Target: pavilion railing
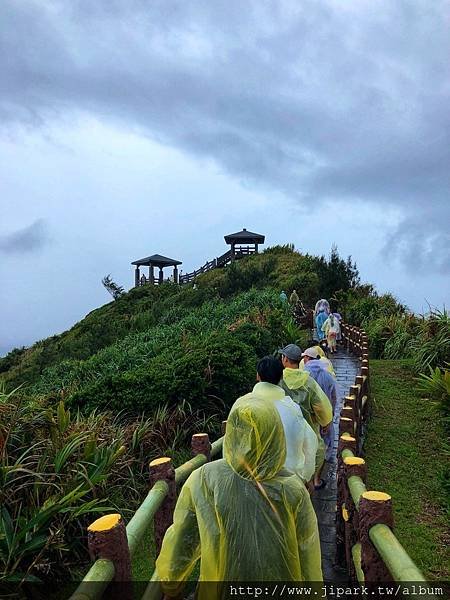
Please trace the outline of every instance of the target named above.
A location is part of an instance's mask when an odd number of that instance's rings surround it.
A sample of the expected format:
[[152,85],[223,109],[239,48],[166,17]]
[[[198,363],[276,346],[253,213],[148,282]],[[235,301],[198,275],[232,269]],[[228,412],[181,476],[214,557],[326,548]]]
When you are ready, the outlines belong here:
[[370,411],[370,389],[368,339],[364,330],[343,323],[341,327],[342,337],[348,351],[356,355],[360,360],[360,371],[344,400],[339,423],[338,472],[336,525],[337,542],[336,553],[336,563],[342,567],[347,568],[351,582],[362,584],[367,583],[373,586],[395,582],[409,583],[426,581],[424,577],[395,536],[393,532],[393,514],[391,497],[384,492],[374,491],[366,489],[367,473],[367,465],[362,457],[363,439]]
[[238,260],[244,257],[255,253],[254,249],[250,247],[237,248],[233,253],[230,249],[222,255],[206,263],[198,269],[190,273],[182,274],[179,277],[179,284],[185,284],[193,282],[198,276],[213,269],[227,266],[229,264],[234,260]]

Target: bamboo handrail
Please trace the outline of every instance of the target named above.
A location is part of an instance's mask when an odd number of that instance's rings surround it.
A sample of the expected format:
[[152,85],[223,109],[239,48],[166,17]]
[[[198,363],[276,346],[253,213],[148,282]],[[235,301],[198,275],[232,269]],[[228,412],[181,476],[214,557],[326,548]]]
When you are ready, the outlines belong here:
[[425,582],[426,580],[421,572],[414,563],[406,551],[400,543],[390,528],[384,524],[377,524],[370,529],[369,534],[370,538],[395,581],[404,582]]
[[[136,511],[126,528],[130,556],[132,557],[155,514],[161,506],[168,492],[168,484],[164,481],[158,481],[153,486],[142,503]],[[99,600],[109,584],[114,579],[115,569],[112,561],[105,559],[98,559],[93,564],[69,600]],[[207,456],[200,454],[175,469],[175,483],[183,483],[192,472],[207,462]],[[211,457],[217,456],[222,451],[223,443],[223,436],[211,444]],[[152,588],[159,588],[155,583]]]
[[[140,600],[159,600],[162,596],[162,590],[158,580],[156,571],[155,569],[144,594]],[[211,456],[214,457],[222,451],[224,438],[223,436],[212,443],[211,452]]]
[[[426,580],[421,572],[414,563],[393,532],[387,525],[381,524],[376,524],[369,531],[369,536],[379,554],[395,581],[404,582],[409,582],[414,581],[421,582]],[[354,503],[357,510],[359,509],[359,502],[362,494],[368,490],[360,477],[354,475],[348,478],[348,486]],[[355,456],[350,449],[344,449],[341,453],[342,459]]]

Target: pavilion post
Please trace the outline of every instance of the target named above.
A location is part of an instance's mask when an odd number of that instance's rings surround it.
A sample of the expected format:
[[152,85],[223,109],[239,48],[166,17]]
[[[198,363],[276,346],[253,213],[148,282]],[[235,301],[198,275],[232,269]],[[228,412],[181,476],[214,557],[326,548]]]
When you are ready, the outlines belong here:
[[235,257],[235,245],[234,241],[231,245],[231,260],[233,261]]
[[140,283],[140,270],[138,266],[136,266],[135,271],[135,287],[138,287]]
[[163,282],[163,268],[161,267],[159,267],[159,272],[158,283],[161,285]]
[[178,283],[178,270],[176,265],[175,264],[173,271],[173,279],[174,283]]
[[153,264],[150,264],[149,267],[149,281],[151,285],[154,285],[154,268]]

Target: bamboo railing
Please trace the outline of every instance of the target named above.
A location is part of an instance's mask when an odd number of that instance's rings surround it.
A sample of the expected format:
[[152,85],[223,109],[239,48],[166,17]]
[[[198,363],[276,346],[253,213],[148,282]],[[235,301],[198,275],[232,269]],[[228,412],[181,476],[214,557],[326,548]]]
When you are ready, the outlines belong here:
[[[373,585],[395,582],[426,582],[425,578],[393,534],[392,500],[386,493],[366,490],[367,466],[362,456],[362,443],[370,411],[370,390],[368,340],[364,331],[343,323],[341,327],[343,340],[348,352],[355,354],[360,360],[360,372],[344,401],[339,426],[337,506],[336,517],[336,563],[348,570],[349,581],[356,584]],[[131,560],[143,536],[153,521],[156,547],[159,552],[164,534],[172,522],[177,495],[176,490],[193,471],[221,453],[223,444],[223,436],[210,445],[208,434],[200,433],[192,437],[193,459],[174,469],[170,458],[156,459],[150,463],[150,479],[152,486],[147,496],[126,527],[120,515],[111,515],[98,519],[88,529],[89,550],[95,562],[69,600],[100,600],[112,581],[129,583],[120,592],[120,600],[132,600]],[[154,573],[141,600],[160,600],[162,592]],[[108,525],[110,518],[115,517],[112,528]]]
[[342,336],[348,351],[356,355],[361,361],[360,372],[345,399],[339,424],[337,509],[336,526],[337,537],[336,560],[337,564],[348,569],[350,580],[355,584],[367,582],[371,585],[384,584],[391,582],[422,582],[426,581],[423,575],[413,562],[393,533],[393,518],[391,497],[383,492],[371,491],[366,489],[367,466],[362,456],[363,438],[370,411],[370,390],[368,340],[365,331],[342,323]]
[[[150,478],[152,486],[147,496],[125,528],[121,519],[110,528],[104,529],[101,524],[97,528],[95,523],[102,522],[106,517],[96,520],[88,529],[88,541],[90,553],[96,559],[78,587],[69,600],[100,600],[111,581],[131,582],[131,560],[143,537],[153,520],[155,525],[155,539],[158,552],[164,534],[172,521],[173,509],[176,502],[176,486],[183,484],[190,474],[204,464],[222,452],[223,436],[210,445],[208,434],[194,434],[192,441],[193,458],[177,468],[173,468],[171,459],[167,458],[156,459],[150,463]],[[124,587],[120,596],[125,600],[129,593],[131,598],[131,585],[128,589]],[[124,535],[117,537],[117,530],[123,526]],[[154,592],[158,591],[154,585]]]

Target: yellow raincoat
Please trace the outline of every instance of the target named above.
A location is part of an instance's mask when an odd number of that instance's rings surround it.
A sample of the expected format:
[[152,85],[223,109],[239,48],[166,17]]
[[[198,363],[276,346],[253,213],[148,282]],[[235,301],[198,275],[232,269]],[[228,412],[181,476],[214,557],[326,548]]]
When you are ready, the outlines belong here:
[[[181,490],[174,513],[174,524],[167,530],[156,565],[156,571],[165,593],[170,596],[177,596],[198,560],[201,560],[199,582],[254,581],[322,581],[320,544],[316,517],[308,492],[297,476],[283,469],[286,456],[283,427],[277,411],[272,404],[253,398],[239,404],[229,415],[224,442],[224,458],[205,465],[192,473]],[[198,596],[199,600],[212,600],[222,596],[220,584],[199,587]]]
[[307,482],[313,477],[315,470],[315,462],[318,446],[318,442],[316,434],[304,417],[301,409],[298,404],[293,401],[280,386],[265,382],[258,382],[251,392],[241,397],[234,403],[232,410],[237,406],[254,398],[273,403],[281,419],[285,435],[286,449],[286,460],[283,467],[293,472]]
[[325,446],[320,434],[320,426],[324,427],[332,421],[333,417],[333,408],[328,398],[321,388],[308,372],[299,369],[285,368],[283,372],[283,378],[280,385],[291,398],[300,405],[304,416],[307,421],[316,433],[318,440],[318,448],[316,456],[316,469],[322,464],[325,458]]

